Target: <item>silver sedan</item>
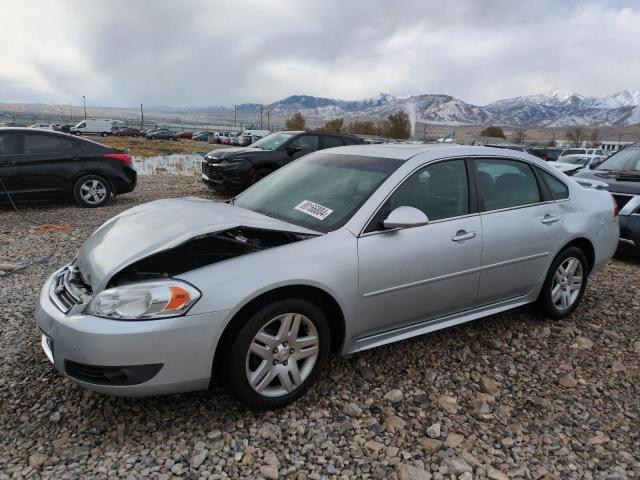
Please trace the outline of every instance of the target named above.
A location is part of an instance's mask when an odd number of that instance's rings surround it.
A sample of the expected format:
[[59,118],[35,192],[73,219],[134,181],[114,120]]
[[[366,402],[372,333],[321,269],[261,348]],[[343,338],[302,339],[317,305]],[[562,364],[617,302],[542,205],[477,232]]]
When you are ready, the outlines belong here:
[[225,377],[232,394],[253,409],[278,408],[300,397],[316,380],[331,353],[345,355],[447,327],[535,302],[543,316],[553,319],[568,317],[579,304],[590,274],[607,262],[617,248],[619,227],[616,209],[609,192],[581,185],[529,154],[500,149],[443,145],[343,146],[310,154],[277,171],[225,204],[197,198],[159,200],[133,208],[105,222],[84,244],[74,260],[54,273],[43,287],[36,312],[43,348],[57,370],[82,386],[107,394],[133,396],[171,393],[206,388],[213,377]]

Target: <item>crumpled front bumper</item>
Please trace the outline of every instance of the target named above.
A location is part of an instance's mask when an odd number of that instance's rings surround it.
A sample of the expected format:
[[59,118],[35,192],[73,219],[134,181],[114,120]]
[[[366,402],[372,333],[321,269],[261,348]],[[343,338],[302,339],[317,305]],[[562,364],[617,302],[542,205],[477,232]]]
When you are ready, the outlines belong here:
[[[140,396],[166,394],[203,389],[209,386],[215,349],[224,327],[229,311],[222,311],[155,320],[131,321],[114,320],[77,313],[74,308],[66,315],[50,300],[51,277],[42,288],[35,313],[36,321],[43,334],[42,347],[58,371],[83,387],[105,394],[123,396]],[[124,368],[125,377],[115,374]],[[133,376],[126,380],[126,372],[130,372]],[[105,375],[89,377],[105,371]],[[129,384],[136,379],[142,383]]]

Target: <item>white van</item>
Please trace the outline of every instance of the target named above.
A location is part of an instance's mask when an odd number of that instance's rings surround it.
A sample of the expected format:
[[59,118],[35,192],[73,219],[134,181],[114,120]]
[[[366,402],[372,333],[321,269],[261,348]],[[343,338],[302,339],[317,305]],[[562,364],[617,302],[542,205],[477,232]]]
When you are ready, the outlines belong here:
[[265,130],[247,129],[242,132],[237,136],[240,137],[245,136],[260,137],[260,138],[270,134],[271,133],[269,130]]
[[70,128],[70,133],[75,135],[88,134],[92,134],[104,136],[111,135],[113,131],[114,121],[110,119],[88,119],[80,121],[75,127]]

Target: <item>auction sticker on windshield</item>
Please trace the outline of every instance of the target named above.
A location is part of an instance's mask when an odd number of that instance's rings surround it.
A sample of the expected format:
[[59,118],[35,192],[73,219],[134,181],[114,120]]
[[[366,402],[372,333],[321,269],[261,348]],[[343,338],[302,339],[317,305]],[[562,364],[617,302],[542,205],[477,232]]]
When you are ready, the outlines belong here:
[[293,209],[300,211],[320,220],[323,220],[333,212],[333,210],[323,206],[315,203],[308,200],[304,200],[300,203]]

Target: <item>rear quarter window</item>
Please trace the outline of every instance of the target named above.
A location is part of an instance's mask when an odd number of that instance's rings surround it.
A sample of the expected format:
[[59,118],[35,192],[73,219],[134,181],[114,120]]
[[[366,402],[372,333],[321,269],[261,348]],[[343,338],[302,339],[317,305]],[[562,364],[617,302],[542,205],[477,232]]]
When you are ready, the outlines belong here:
[[554,176],[547,172],[543,170],[538,168],[538,171],[545,185],[551,196],[554,200],[558,200],[565,199],[569,197],[569,191],[567,186],[561,181]]

